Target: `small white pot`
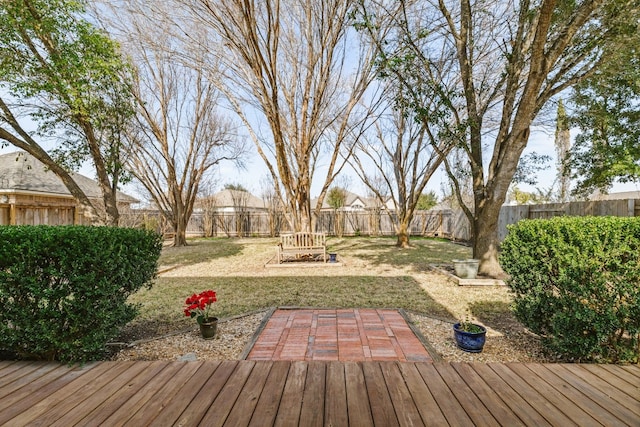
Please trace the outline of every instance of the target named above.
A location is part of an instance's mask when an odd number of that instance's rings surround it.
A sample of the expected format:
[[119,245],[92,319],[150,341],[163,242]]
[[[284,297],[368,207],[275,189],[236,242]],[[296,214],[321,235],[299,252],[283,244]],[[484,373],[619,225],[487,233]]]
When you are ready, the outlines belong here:
[[454,268],[456,276],[462,279],[475,279],[477,275],[479,266],[479,260],[475,259],[468,259],[464,260],[453,260]]

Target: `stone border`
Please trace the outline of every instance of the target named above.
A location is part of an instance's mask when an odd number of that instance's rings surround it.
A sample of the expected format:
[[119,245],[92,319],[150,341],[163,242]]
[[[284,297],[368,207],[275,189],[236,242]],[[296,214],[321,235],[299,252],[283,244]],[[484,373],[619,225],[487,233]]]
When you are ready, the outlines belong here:
[[401,309],[397,309],[398,313],[404,318],[407,324],[417,338],[423,345],[431,357],[433,362],[442,362],[443,360],[441,356],[433,346],[428,340],[416,326],[407,313],[404,309],[400,308]]
[[460,286],[506,286],[503,280],[497,279],[484,279],[480,278],[472,279],[462,279],[447,271],[441,268],[436,265],[429,264],[428,267],[432,270],[447,276],[447,278],[455,283]]

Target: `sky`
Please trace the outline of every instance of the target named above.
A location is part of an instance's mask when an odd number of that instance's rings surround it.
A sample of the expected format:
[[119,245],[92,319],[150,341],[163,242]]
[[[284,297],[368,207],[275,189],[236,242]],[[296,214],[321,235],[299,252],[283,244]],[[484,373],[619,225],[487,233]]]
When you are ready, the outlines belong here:
[[[526,184],[517,184],[520,190],[530,192],[535,192],[537,188],[547,189],[553,185],[556,175],[556,155],[554,143],[554,135],[555,129],[546,130],[541,127],[532,132],[529,142],[524,154],[535,152],[539,155],[546,155],[551,158],[546,169],[535,173],[538,183],[534,186]],[[259,196],[261,191],[260,182],[268,173],[261,158],[256,154],[247,155],[247,170],[239,170],[231,165],[225,165],[220,171],[220,188],[226,184],[240,184],[255,195]],[[444,171],[440,170],[435,174],[427,185],[426,191],[433,191],[440,196],[442,188],[448,186],[448,180]],[[346,173],[350,178],[350,186],[349,191],[365,196],[367,195],[367,188],[352,170]],[[623,184],[618,182],[609,192],[640,191],[640,185],[632,183]],[[324,178],[322,173],[313,182],[311,192],[312,197],[318,197]],[[576,131],[572,131],[570,137],[575,138]],[[326,168],[320,170],[326,173]]]
[[[261,182],[267,175],[267,170],[262,160],[255,152],[255,147],[250,145],[251,152],[247,155],[244,169],[239,169],[230,163],[222,165],[215,175],[216,183],[214,191],[221,190],[225,184],[240,184],[254,195],[260,197],[262,191]],[[555,178],[555,167],[556,155],[554,145],[554,133],[539,129],[532,133],[525,153],[535,152],[541,155],[547,155],[552,158],[547,169],[537,173],[538,184],[534,186],[519,183],[518,188],[524,191],[535,192],[536,188],[546,189],[552,185]],[[444,171],[438,171],[427,185],[427,191],[434,191],[439,197],[442,193],[441,189],[448,184]],[[347,171],[346,175],[350,177],[348,190],[359,195],[366,196],[368,192],[355,173]],[[640,191],[640,185],[632,183],[616,184],[609,192]],[[319,174],[318,178],[314,179],[310,195],[315,198],[319,195],[324,178],[324,174]],[[144,195],[140,193],[137,185],[129,184],[124,187],[123,191],[141,200],[145,199]],[[95,178],[95,173],[91,164],[87,163],[78,172],[90,178]],[[16,147],[10,145],[0,149],[0,154],[18,151]],[[319,167],[320,171],[326,173],[326,168]],[[576,132],[571,132],[573,137]]]

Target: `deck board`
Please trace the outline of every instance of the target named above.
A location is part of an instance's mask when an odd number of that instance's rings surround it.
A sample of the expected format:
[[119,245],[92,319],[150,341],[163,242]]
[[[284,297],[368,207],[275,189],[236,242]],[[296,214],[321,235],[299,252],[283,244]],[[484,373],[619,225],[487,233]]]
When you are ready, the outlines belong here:
[[264,386],[263,391],[256,405],[256,407],[249,424],[250,426],[259,427],[266,425],[273,425],[279,408],[289,370],[290,364],[286,362],[276,361],[271,368],[267,379]]
[[[602,381],[609,385],[600,387],[610,387],[618,392],[625,393],[628,397],[624,396],[623,399],[627,399],[629,397],[640,396],[640,387],[636,386],[625,380],[615,375],[611,375],[609,371],[598,365],[581,365],[581,369],[588,371]],[[640,412],[640,405],[636,405],[636,409]],[[570,365],[567,366],[569,369]]]
[[453,392],[447,385],[433,365],[427,364],[422,364],[417,366],[424,381],[445,417],[449,425],[472,425],[473,423],[468,414],[462,410],[456,396]]
[[373,425],[373,417],[371,411],[371,407],[368,398],[365,379],[362,370],[358,364],[354,362],[346,362],[344,365],[346,386],[347,406],[349,425],[354,427],[367,426]]
[[504,401],[500,398],[474,369],[469,363],[452,363],[451,365],[477,397],[482,404],[484,405],[495,420],[500,420],[501,425],[519,426],[524,424],[512,411],[508,409]]
[[323,425],[324,408],[325,400],[325,378],[326,363],[314,361],[309,363],[306,376],[305,386],[302,395],[302,404],[300,414],[300,419],[305,425],[310,427]]
[[375,423],[384,426],[398,426],[399,422],[394,409],[379,363],[367,363],[362,365],[366,385],[372,414]]
[[[558,398],[550,395],[551,387],[540,378],[533,378],[530,374],[526,379],[519,376],[513,369],[513,364],[510,368],[502,364],[495,364],[493,363],[489,365],[495,373],[520,394],[522,398],[530,404],[541,415],[552,425],[573,426],[580,425],[572,420],[571,416],[564,413],[556,407],[552,401]],[[580,412],[578,417],[582,417],[584,413]]]
[[[552,425],[522,396],[513,388],[518,386],[514,384],[513,386],[499,376],[486,364],[476,364],[472,366],[474,370],[493,391],[499,390],[499,393],[506,406],[505,410],[511,411],[515,415],[526,425],[532,425],[541,427],[550,426]],[[518,389],[524,394],[527,393],[521,389]]]
[[306,381],[307,369],[308,363],[298,361],[292,362],[282,396],[282,400],[279,407],[287,407],[288,410],[278,411],[276,418],[275,426],[291,426],[298,425],[300,418],[300,413],[302,405],[302,399]]
[[339,425],[344,426],[403,425],[578,425],[637,426],[640,419],[640,377],[636,366],[517,363],[500,364],[397,362],[245,361],[155,362],[101,362],[75,367],[54,363],[0,362],[0,392],[0,424],[9,426],[40,425],[101,425],[208,426]]

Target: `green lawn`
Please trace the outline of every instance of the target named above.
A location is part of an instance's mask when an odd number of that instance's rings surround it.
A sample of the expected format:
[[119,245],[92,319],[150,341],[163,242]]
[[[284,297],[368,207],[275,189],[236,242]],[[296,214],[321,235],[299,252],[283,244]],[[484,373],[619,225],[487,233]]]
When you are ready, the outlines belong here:
[[[188,325],[189,320],[181,313],[185,298],[195,292],[212,289],[219,294],[215,309],[218,317],[227,317],[276,306],[323,307],[347,308],[352,307],[371,307],[402,308],[454,320],[454,312],[441,297],[439,303],[425,288],[426,264],[450,262],[453,258],[470,258],[470,248],[439,239],[416,238],[411,240],[413,248],[401,249],[395,247],[395,238],[329,238],[327,243],[330,252],[337,252],[345,267],[295,268],[265,268],[264,264],[275,252],[276,239],[255,238],[249,239],[193,239],[187,248],[164,248],[160,261],[161,270],[179,266],[157,278],[152,288],[143,290],[132,296],[131,301],[140,304],[141,310],[137,321],[150,321],[163,331]],[[442,285],[434,284],[434,295],[439,294],[435,287]],[[438,276],[439,282],[446,283],[442,276]]]

